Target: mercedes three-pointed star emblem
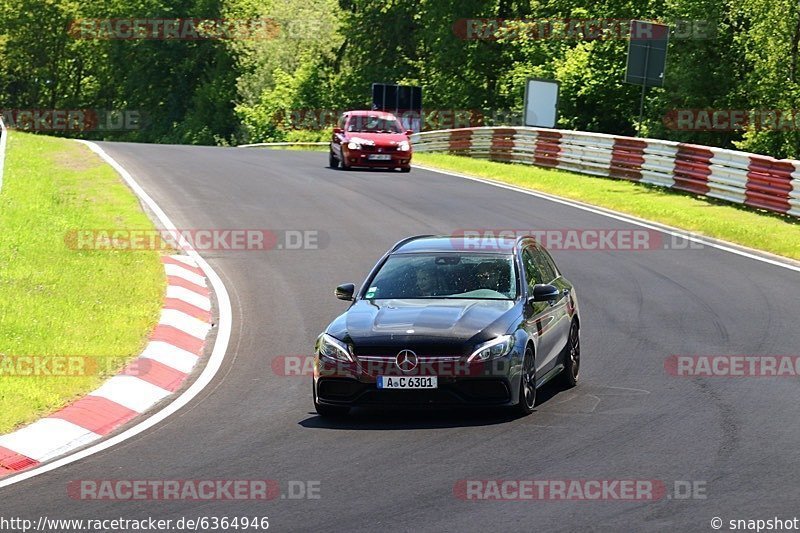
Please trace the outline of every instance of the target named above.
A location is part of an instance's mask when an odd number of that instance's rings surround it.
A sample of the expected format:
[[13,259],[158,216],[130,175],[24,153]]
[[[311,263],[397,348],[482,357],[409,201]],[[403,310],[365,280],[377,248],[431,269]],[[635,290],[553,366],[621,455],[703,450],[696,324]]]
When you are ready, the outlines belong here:
[[398,368],[404,373],[408,373],[412,371],[417,367],[418,363],[418,358],[415,352],[406,349],[401,351],[397,354],[395,363]]

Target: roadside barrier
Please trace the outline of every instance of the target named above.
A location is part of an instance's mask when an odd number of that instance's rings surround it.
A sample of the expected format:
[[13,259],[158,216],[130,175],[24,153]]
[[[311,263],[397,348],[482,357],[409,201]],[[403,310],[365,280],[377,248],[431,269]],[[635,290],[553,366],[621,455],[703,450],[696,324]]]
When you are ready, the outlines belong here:
[[800,217],[800,160],[779,160],[772,157],[731,150],[656,139],[636,138],[597,133],[523,127],[477,127],[416,133],[411,138],[414,152],[444,152],[496,161],[522,163],[598,176],[630,180],[688,192],[747,206]]

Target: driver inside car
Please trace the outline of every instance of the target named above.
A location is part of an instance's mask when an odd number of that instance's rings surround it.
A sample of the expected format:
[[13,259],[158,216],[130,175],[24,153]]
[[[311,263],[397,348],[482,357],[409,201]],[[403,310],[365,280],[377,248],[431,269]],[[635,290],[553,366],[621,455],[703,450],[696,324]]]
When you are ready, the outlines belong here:
[[476,271],[477,285],[478,289],[487,289],[500,292],[499,283],[500,272],[499,271],[496,264],[488,262],[483,262],[478,266]]
[[418,269],[416,275],[416,282],[419,296],[435,296],[439,289],[437,276],[435,270],[429,267]]

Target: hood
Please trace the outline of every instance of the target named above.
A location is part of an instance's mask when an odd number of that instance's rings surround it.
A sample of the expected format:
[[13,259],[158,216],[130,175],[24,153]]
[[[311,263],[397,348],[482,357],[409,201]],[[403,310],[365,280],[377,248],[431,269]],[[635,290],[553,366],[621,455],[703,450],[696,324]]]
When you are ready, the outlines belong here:
[[506,333],[517,313],[512,311],[518,304],[514,301],[459,299],[442,299],[408,300],[397,299],[393,300],[359,300],[332,324],[328,332],[341,339],[348,337],[356,346],[419,343],[439,343],[443,342],[459,344],[478,342]]
[[403,141],[408,141],[409,139],[405,133],[384,133],[362,132],[347,132],[347,139],[348,141],[354,138],[359,138],[373,141],[376,146],[382,146],[384,147],[393,146]]

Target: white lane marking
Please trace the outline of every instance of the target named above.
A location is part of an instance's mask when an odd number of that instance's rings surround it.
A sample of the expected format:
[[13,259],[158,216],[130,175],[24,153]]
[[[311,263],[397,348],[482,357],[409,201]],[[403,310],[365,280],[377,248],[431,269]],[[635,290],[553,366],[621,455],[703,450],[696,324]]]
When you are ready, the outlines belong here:
[[204,340],[211,328],[211,324],[191,316],[181,311],[173,309],[163,309],[160,317],[159,324],[171,326],[199,339]]
[[199,360],[198,356],[190,352],[168,343],[160,341],[152,341],[148,343],[140,357],[151,359],[159,362],[172,368],[188,374]]
[[169,285],[167,288],[167,298],[172,298],[179,299],[206,311],[210,311],[211,307],[211,302],[209,298],[189,289],[177,286]]
[[176,276],[203,287],[207,287],[205,278],[187,269],[175,264],[165,263],[164,265],[167,275]]
[[680,238],[744,257],[797,272],[800,272],[800,265],[792,264],[790,259],[780,260],[759,255],[769,253],[751,249],[753,253],[714,242],[689,234],[688,230],[683,230],[669,226],[655,223],[629,215],[603,208],[599,208],[586,204],[552,195],[482,178],[475,177],[415,164],[413,167],[441,174],[486,184],[525,194],[610,218],[654,230],[675,237]]
[[[219,321],[216,339],[213,350],[203,371],[194,383],[173,401],[156,413],[121,433],[87,448],[49,463],[0,480],[0,488],[15,484],[85,458],[110,448],[135,436],[158,424],[178,411],[190,402],[208,386],[221,367],[229,344],[232,327],[232,313],[230,297],[220,277],[211,267],[191,246],[182,236],[179,244],[203,271],[211,283],[216,297],[219,309]],[[177,231],[176,227],[166,214],[123,167],[94,142],[79,140],[114,168],[137,195],[153,211],[166,230]]]
[[144,412],[150,407],[171,394],[171,392],[134,376],[119,375],[113,377],[108,380],[96,390],[90,393],[90,396],[102,397],[139,413]]
[[59,418],[43,418],[31,424],[12,433],[0,437],[0,446],[4,447],[37,461],[43,461],[49,458],[84,445],[100,438],[100,436],[78,425]]

